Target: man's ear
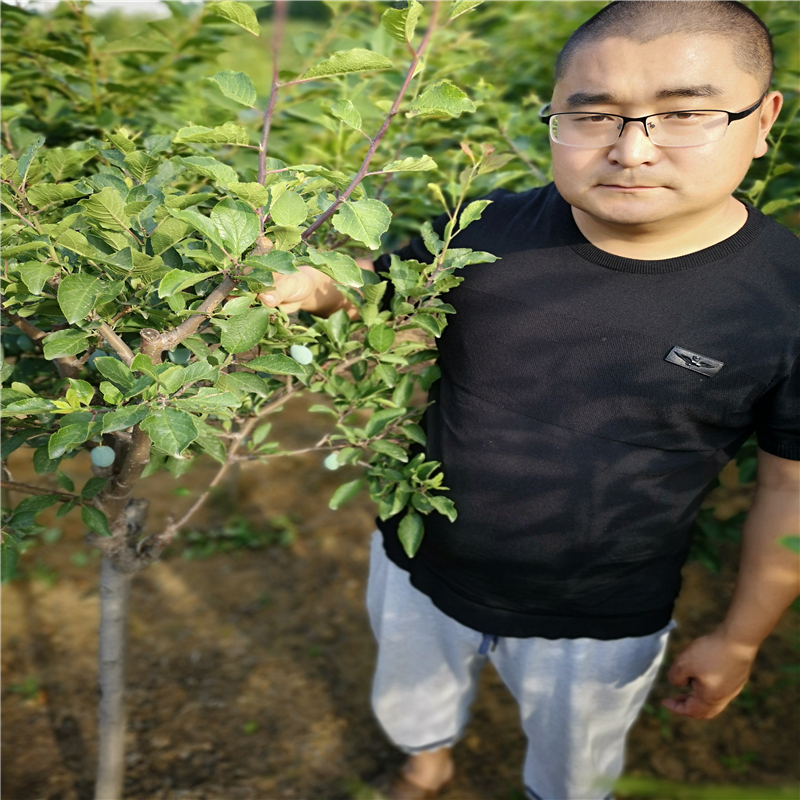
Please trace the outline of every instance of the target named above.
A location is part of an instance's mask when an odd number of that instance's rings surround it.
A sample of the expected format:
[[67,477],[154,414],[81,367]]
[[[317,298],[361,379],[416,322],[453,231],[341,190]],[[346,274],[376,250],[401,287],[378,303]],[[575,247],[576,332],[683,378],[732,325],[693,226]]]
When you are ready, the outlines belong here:
[[768,151],[767,137],[778,116],[783,104],[783,95],[779,92],[775,91],[768,93],[762,104],[759,115],[759,126],[758,137],[754,151],[753,156],[755,159],[762,156]]

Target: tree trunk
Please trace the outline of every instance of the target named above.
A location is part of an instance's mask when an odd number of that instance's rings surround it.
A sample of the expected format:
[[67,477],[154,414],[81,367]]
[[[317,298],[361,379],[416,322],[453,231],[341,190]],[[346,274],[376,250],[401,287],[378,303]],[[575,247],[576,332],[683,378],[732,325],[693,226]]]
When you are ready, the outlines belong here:
[[117,572],[107,556],[102,561],[100,583],[99,678],[98,739],[98,769],[94,800],[121,800],[124,774],[125,730],[124,678],[126,628],[132,575]]

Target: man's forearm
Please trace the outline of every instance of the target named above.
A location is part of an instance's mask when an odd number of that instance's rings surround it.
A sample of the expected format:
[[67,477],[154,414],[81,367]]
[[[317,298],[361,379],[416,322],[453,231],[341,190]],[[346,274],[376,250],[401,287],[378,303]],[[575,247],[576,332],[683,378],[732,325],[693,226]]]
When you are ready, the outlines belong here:
[[796,554],[777,542],[783,535],[800,535],[800,497],[797,486],[789,485],[782,486],[758,486],[752,508],[744,524],[740,565],[733,598],[720,630],[731,642],[755,651],[774,628],[783,613],[800,592],[800,560]]

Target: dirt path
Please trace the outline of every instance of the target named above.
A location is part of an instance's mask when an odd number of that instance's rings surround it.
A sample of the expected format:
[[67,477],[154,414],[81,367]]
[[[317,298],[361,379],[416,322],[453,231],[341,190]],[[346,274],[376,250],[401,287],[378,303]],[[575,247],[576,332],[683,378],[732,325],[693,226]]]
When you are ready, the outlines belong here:
[[[294,542],[185,561],[178,552],[138,576],[134,583],[130,635],[127,800],[348,800],[372,800],[369,787],[402,761],[372,719],[368,699],[375,650],[363,603],[374,510],[365,494],[345,510],[330,512],[326,504],[335,487],[356,473],[324,471],[317,455],[244,468],[235,496],[217,499],[197,520],[198,527],[216,527],[234,510],[258,530],[268,519],[290,514],[297,522]],[[3,798],[7,800],[89,800],[94,766],[97,594],[97,562],[78,567],[74,554],[83,553],[81,524],[69,516],[57,543],[32,549],[21,562],[26,578],[2,588],[3,745]],[[670,693],[663,674],[652,698],[652,712],[642,714],[629,739],[628,774],[660,776],[675,781],[741,783],[767,786],[799,781],[798,675],[784,668],[800,661],[799,615],[790,611],[761,651],[751,684],[723,716],[709,723],[680,719],[658,711],[658,699]],[[455,750],[460,773],[442,800],[521,800],[519,778],[524,746],[513,701],[491,668],[486,668],[468,734]],[[735,552],[729,552],[723,575],[713,576],[697,564],[688,564],[670,651],[672,655],[719,620],[731,591]],[[148,479],[152,523],[192,501],[173,490],[200,486],[215,466],[207,462],[174,483],[164,472]],[[281,424],[298,444],[316,438],[299,406],[284,412]],[[11,466],[17,480],[40,481],[18,452]],[[73,478],[89,475],[87,463],[76,460],[65,468]]]

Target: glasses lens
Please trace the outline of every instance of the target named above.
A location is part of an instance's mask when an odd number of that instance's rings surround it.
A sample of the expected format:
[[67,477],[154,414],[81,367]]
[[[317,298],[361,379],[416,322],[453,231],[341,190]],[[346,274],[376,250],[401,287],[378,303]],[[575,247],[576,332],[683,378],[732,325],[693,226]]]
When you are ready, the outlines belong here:
[[648,119],[648,132],[653,143],[660,146],[675,147],[696,146],[720,140],[725,134],[728,124],[728,117],[726,113],[709,111],[682,111],[654,116]]
[[601,147],[613,144],[618,137],[623,120],[613,116],[598,114],[579,114],[569,113],[553,115],[550,120],[550,126],[551,138],[557,143],[575,146],[596,147]]

